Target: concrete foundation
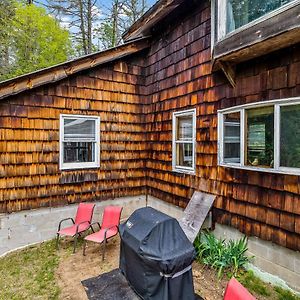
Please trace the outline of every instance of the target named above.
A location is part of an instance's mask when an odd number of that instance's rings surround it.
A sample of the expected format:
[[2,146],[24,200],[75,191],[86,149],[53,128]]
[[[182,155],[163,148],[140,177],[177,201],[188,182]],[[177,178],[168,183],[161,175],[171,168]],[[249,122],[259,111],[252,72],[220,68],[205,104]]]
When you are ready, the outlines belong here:
[[[251,264],[249,264],[248,268],[254,271],[255,274],[262,279],[273,284],[281,286],[285,288],[291,288],[296,291],[300,292],[300,252],[293,251],[270,242],[262,240],[256,237],[250,237],[248,240],[248,256],[254,256]],[[242,238],[243,234],[231,227],[218,224],[217,223],[213,234],[220,239],[230,239],[234,240]]]
[[[61,219],[75,216],[77,204],[63,207],[47,208],[0,215],[0,257],[11,251],[54,238],[56,234],[58,224]],[[255,237],[250,237],[248,241],[249,255],[254,257],[253,262],[249,266],[254,272],[264,280],[288,288],[287,284],[296,291],[300,291],[300,253],[282,247]],[[113,204],[123,206],[123,210],[121,219],[124,220],[136,209],[147,205],[161,211],[178,219],[182,217],[183,210],[180,208],[151,196],[140,195],[135,197],[126,197],[108,200],[107,201],[95,202],[96,206],[94,212],[93,221],[101,221],[103,210],[105,206]],[[238,239],[243,236],[237,229],[217,224],[213,233],[219,238],[234,239]],[[211,221],[210,215],[205,222],[203,228],[210,227]]]
[[[75,216],[78,204],[63,207],[49,208],[45,208],[0,215],[0,257],[13,250],[54,238],[57,230],[59,221],[62,219]],[[123,206],[123,209],[121,218],[124,219],[128,217],[135,209],[146,206],[145,195],[133,197],[126,197],[98,202],[94,202],[96,204],[93,217],[93,222],[101,220],[104,207],[111,204]],[[66,220],[65,226],[73,224]]]

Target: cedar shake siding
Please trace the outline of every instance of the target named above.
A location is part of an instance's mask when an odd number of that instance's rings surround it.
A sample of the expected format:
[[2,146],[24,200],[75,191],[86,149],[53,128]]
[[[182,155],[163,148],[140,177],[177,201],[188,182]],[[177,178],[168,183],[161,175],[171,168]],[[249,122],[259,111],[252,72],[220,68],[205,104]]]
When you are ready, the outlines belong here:
[[[184,208],[195,189],[217,195],[213,211],[214,221],[235,227],[249,236],[253,235],[295,250],[300,250],[300,213],[299,176],[295,176],[243,170],[217,166],[217,110],[243,104],[267,100],[300,96],[300,44],[296,45],[238,65],[236,72],[236,88],[232,88],[224,75],[220,72],[211,73],[211,64],[210,31],[211,26],[209,1],[202,2],[182,19],[172,23],[153,41],[148,55],[145,82],[147,90],[147,100],[148,106],[144,107],[148,129],[147,140],[151,147],[150,158],[147,162],[147,180],[148,192],[152,195]],[[183,174],[172,171],[172,112],[195,108],[197,112],[196,175]]]
[[[222,72],[212,72],[211,45],[211,16],[210,1],[187,1],[154,27],[149,49],[115,62],[92,68],[70,76],[65,79],[3,99],[0,103],[0,161],[0,212],[9,212],[47,206],[57,206],[75,202],[88,201],[142,194],[148,194],[184,208],[195,190],[211,193],[217,196],[213,210],[213,218],[215,222],[232,226],[249,236],[253,235],[294,250],[300,250],[300,198],[299,176],[242,170],[217,166],[217,110],[247,103],[291,97],[300,97],[300,48],[299,44],[236,65],[236,88],[232,87]],[[59,114],[98,115],[101,119],[100,142],[100,167],[95,169],[59,171]],[[174,112],[196,108],[196,161],[195,176],[172,171],[172,116]]]
[[[1,157],[0,174],[0,212],[9,212],[48,206],[55,206],[84,201],[91,201],[125,196],[145,194],[146,189],[145,168],[147,153],[147,146],[143,137],[144,125],[144,118],[139,97],[142,92],[143,78],[141,74],[141,62],[138,58],[132,61],[125,62],[119,61],[101,68],[96,68],[70,77],[55,84],[50,84],[0,101],[0,133],[1,137],[0,146]],[[59,170],[59,120],[60,114],[93,115],[100,116],[100,168],[88,169],[64,171]]]

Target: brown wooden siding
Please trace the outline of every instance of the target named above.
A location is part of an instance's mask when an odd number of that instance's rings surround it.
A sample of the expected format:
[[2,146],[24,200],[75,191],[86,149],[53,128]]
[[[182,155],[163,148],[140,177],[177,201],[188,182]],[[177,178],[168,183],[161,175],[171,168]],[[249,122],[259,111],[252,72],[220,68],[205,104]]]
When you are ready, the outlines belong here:
[[[148,129],[148,141],[151,146],[150,158],[147,162],[147,182],[149,193],[168,202],[185,207],[194,190],[199,190],[217,195],[217,199],[214,206],[214,220],[237,228],[248,235],[254,235],[292,249],[300,249],[299,176],[281,175],[217,167],[217,110],[246,103],[281,98],[300,96],[300,49],[299,45],[239,65],[237,71],[237,84],[234,90],[221,73],[211,73],[210,24],[210,3],[201,1],[197,8],[183,20],[173,24],[153,42],[148,56],[145,83],[148,90],[147,95],[148,105],[144,107]],[[172,171],[172,112],[196,107],[197,116],[196,175],[184,175]]]
[[[142,53],[146,63],[139,57],[92,69],[58,82],[0,101],[0,213],[45,206],[55,206],[70,203],[149,193],[168,202],[185,207],[195,189],[217,195],[213,215],[216,222],[233,226],[248,235],[254,235],[295,250],[300,250],[300,184],[298,176],[272,174],[226,168],[217,166],[217,110],[241,104],[272,99],[300,96],[300,44],[237,66],[236,88],[232,88],[222,73],[211,73],[210,22],[210,1],[198,1],[190,13],[169,23],[165,31],[161,28],[152,43],[148,53]],[[60,113],[96,115],[101,116],[101,165],[99,169],[66,171],[58,171],[59,151],[59,117]],[[180,174],[172,171],[172,112],[196,107],[197,119],[196,175]]]
[[[68,203],[97,200],[132,195],[145,194],[145,161],[148,151],[142,135],[143,131],[143,115],[139,97],[142,90],[143,80],[139,58],[137,61],[119,62],[70,77],[56,84],[48,85],[1,101],[0,106],[0,212],[7,212],[49,206],[64,205]],[[101,141],[101,163],[99,169],[60,171],[58,163],[59,159],[59,117],[62,113],[67,114],[96,115],[101,117],[100,137]]]

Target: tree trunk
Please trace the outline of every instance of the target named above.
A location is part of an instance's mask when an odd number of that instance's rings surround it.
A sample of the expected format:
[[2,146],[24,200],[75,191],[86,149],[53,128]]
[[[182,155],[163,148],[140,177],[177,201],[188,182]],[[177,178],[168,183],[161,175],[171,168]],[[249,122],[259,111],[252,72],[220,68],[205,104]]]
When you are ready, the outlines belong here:
[[88,46],[88,53],[91,53],[92,51],[92,5],[91,0],[88,0],[87,3],[87,28]]
[[79,6],[80,24],[80,29],[82,40],[82,45],[84,53],[84,54],[88,54],[88,50],[86,37],[85,24],[84,14],[83,1],[81,0],[79,0]]
[[115,0],[113,4],[112,17],[112,47],[115,47],[117,42],[117,38],[118,24],[118,10],[119,4],[118,0]]

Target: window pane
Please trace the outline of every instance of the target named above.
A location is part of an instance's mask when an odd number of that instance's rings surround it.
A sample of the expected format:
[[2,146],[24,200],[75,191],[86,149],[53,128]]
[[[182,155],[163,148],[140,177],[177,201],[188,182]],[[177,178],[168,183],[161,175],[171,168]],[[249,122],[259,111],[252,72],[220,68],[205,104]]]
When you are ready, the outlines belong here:
[[177,122],[176,139],[177,140],[192,140],[193,136],[193,127],[192,120],[193,120],[192,116],[187,116],[183,117],[178,117],[176,118]]
[[273,162],[274,156],[274,106],[270,107],[266,107],[255,109],[247,110],[247,127],[246,160],[246,164],[248,165],[264,167],[273,167],[274,161]]
[[177,166],[186,167],[193,167],[193,144],[191,143],[177,143],[176,146],[176,164]]
[[89,120],[82,118],[78,118],[70,119],[65,118],[64,121],[64,140],[68,140],[70,141],[74,139],[87,140],[94,140],[96,139],[95,128],[95,121],[93,120]]
[[[226,25],[227,29],[227,33],[232,31],[260,17],[294,0],[227,0],[227,23]],[[218,1],[224,1],[220,0]]]
[[240,112],[235,112],[237,113],[232,113],[224,115],[224,140],[223,144],[224,152],[224,157],[223,159],[225,163],[240,163]]
[[282,106],[280,109],[281,114],[280,115],[280,166],[298,168],[300,168],[300,105],[292,105],[290,106]]
[[95,143],[89,142],[65,142],[63,143],[64,147],[64,151],[63,149],[64,157],[63,161],[64,163],[83,162],[94,162],[95,160]]

